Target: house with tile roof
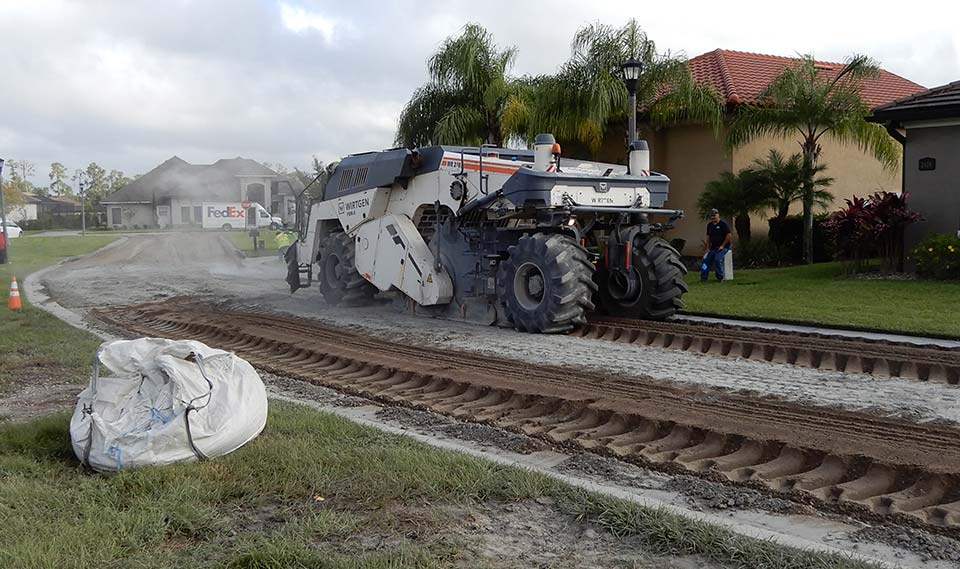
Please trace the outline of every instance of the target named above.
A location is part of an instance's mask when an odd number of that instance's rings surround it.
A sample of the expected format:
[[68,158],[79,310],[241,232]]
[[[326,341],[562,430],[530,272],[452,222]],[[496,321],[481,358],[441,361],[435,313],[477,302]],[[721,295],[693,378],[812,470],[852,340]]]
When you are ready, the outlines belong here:
[[909,192],[909,205],[922,214],[925,220],[906,227],[904,249],[909,251],[930,233],[948,233],[960,236],[960,192],[957,188],[960,177],[960,80],[949,84],[937,87],[876,107],[868,120],[886,125],[888,131],[904,145],[902,169],[904,190]]
[[258,162],[244,158],[221,159],[212,164],[192,164],[174,156],[122,188],[104,197],[100,204],[106,208],[108,226],[117,227],[185,227],[201,225],[201,207],[204,202],[257,202],[286,220],[293,192],[290,181]]
[[[723,141],[725,133],[716,134],[710,125],[683,124],[654,130],[643,128],[640,135],[650,143],[653,169],[671,177],[670,197],[666,207],[684,209],[688,215],[668,237],[686,240],[685,254],[698,255],[705,225],[696,215],[696,202],[705,185],[724,171],[736,172],[751,165],[755,159],[765,157],[770,149],[776,149],[788,156],[800,151],[797,140],[763,137],[737,149],[727,149]],[[760,103],[759,94],[786,67],[800,63],[800,59],[718,49],[690,59],[688,64],[697,83],[711,86],[726,104],[728,115],[732,117],[738,105]],[[854,194],[862,195],[879,190],[901,191],[901,173],[884,169],[880,163],[853,145],[844,146],[826,138],[822,144],[822,160],[828,167],[827,175],[834,177],[836,183],[829,189],[836,197],[838,206]],[[867,103],[875,107],[922,91],[925,87],[886,71],[881,71],[880,76],[864,81],[863,95]],[[608,136],[601,151],[602,158],[608,161],[623,161],[622,136]],[[815,63],[825,75],[838,73],[845,64],[819,61]],[[764,235],[767,224],[759,221],[754,224],[754,234]]]

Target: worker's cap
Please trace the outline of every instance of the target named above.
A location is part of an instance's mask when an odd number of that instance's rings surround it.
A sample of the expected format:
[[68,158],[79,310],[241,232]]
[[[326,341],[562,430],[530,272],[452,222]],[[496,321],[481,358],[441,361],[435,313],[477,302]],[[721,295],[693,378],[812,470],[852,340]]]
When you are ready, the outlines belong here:
[[713,215],[718,215],[719,213],[718,209],[714,208],[710,210],[710,214]]

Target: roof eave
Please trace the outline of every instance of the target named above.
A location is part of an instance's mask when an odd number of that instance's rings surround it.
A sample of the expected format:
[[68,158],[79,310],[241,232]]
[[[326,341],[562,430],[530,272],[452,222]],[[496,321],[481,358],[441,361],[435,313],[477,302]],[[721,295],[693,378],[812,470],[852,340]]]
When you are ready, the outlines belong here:
[[891,121],[903,123],[909,121],[960,118],[960,104],[931,108],[901,109],[892,109],[877,111],[866,119],[871,122],[884,123]]

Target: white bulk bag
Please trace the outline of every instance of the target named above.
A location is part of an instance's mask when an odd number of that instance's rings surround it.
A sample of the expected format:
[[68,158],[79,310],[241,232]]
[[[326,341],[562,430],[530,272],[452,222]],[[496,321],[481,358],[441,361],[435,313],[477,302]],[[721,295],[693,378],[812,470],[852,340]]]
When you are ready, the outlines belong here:
[[[94,355],[94,367],[89,386],[81,392],[70,425],[70,433],[74,452],[83,463],[99,471],[115,471],[146,465],[163,465],[180,461],[210,458],[229,453],[255,438],[266,425],[267,401],[264,384],[252,366],[232,353],[211,348],[200,342],[148,338],[105,342]],[[99,377],[100,362],[115,373],[117,377]]]

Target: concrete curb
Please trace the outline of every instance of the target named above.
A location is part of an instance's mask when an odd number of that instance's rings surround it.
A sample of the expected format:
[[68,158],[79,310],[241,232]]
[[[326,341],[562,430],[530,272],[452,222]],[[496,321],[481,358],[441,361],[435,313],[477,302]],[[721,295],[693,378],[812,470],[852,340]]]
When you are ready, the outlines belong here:
[[87,324],[82,316],[64,307],[49,297],[43,290],[42,280],[45,275],[67,263],[103,252],[125,244],[128,238],[123,237],[90,253],[83,255],[66,258],[52,265],[29,274],[23,281],[23,290],[27,301],[32,305],[51,314],[74,327],[91,333],[105,341],[113,340],[117,337],[95,329]]

